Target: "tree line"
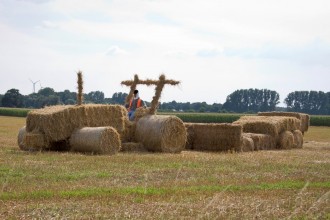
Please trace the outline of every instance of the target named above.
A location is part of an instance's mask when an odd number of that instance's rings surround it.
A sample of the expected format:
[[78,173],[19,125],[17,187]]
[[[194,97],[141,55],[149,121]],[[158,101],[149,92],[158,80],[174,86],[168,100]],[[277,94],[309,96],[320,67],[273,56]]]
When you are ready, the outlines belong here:
[[[220,112],[243,113],[254,113],[266,111],[282,110],[300,112],[317,115],[330,115],[330,92],[314,91],[296,91],[288,94],[284,101],[287,107],[283,108],[278,107],[280,96],[276,91],[265,89],[239,89],[227,96],[225,103],[222,104],[218,103],[208,104],[205,102],[196,102],[192,103],[188,102],[183,103],[174,101],[160,103],[158,111],[173,111],[196,112]],[[40,108],[53,105],[72,105],[76,104],[77,93],[66,90],[59,92],[55,92],[54,89],[48,87],[39,90],[37,93],[32,93],[28,95],[21,95],[18,89],[10,89],[3,95],[0,94],[0,107],[33,108]],[[113,94],[111,98],[106,98],[103,92],[99,91],[93,91],[83,95],[84,99],[84,103],[109,104],[124,104],[127,93],[117,92]],[[146,101],[147,105],[151,104]]]

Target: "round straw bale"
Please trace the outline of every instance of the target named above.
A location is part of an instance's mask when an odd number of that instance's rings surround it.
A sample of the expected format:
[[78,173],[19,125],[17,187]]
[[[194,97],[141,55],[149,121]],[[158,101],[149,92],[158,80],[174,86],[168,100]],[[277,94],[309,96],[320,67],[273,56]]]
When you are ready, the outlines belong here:
[[117,131],[112,127],[84,127],[86,128],[77,129],[74,131],[69,140],[72,151],[85,152],[97,153],[102,154],[113,154],[117,153],[120,149],[121,142],[120,137]]
[[24,141],[26,132],[26,128],[25,126],[21,128],[20,129],[18,135],[18,145],[21,150],[28,150],[26,146],[25,145]]
[[177,153],[181,152],[185,147],[187,136],[186,130],[182,120],[175,116],[155,115],[148,115],[143,117],[137,122],[135,134],[137,142],[141,142],[147,150],[152,151],[160,152]]
[[293,133],[294,138],[294,142],[293,147],[296,148],[302,148],[303,144],[303,135],[301,131],[299,130],[294,130]]
[[278,144],[280,149],[291,149],[293,146],[294,141],[294,137],[292,133],[293,132],[287,131],[285,131],[281,133],[279,139],[279,144]]
[[253,139],[245,136],[242,137],[242,142],[241,151],[244,152],[254,151],[254,143]]

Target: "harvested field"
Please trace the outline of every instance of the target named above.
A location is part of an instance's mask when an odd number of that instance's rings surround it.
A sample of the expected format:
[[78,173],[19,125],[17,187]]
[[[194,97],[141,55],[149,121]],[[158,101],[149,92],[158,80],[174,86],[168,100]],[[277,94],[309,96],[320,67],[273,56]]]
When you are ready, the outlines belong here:
[[20,150],[17,144],[17,133],[25,124],[25,118],[0,117],[0,219],[168,219],[328,219],[330,215],[330,127],[310,127],[304,138],[304,147],[290,150],[275,150],[234,153],[183,151],[179,154],[153,153],[119,153],[113,156],[105,155],[93,156],[79,153],[57,152],[33,152]]

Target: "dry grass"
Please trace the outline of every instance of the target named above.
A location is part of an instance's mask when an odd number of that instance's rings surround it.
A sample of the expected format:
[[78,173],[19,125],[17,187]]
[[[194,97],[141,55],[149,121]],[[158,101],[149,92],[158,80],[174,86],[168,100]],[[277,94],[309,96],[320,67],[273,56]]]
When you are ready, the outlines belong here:
[[[26,152],[19,149],[16,142],[18,130],[25,124],[24,118],[0,117],[0,219],[124,219],[128,218],[137,219],[326,219],[330,219],[330,128],[310,127],[305,136],[306,141],[302,149],[262,151],[242,153],[219,153],[184,151],[180,154],[122,153],[112,156],[102,155],[94,156],[75,153],[41,152]],[[314,129],[322,134],[313,136]]]

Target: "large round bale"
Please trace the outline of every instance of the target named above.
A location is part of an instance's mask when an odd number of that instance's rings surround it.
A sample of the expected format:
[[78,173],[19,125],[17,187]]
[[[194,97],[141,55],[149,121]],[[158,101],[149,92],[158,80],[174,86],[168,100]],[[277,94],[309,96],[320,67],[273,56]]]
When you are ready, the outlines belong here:
[[287,131],[285,131],[281,133],[279,138],[278,147],[281,149],[289,149],[293,148],[294,141],[294,137],[292,133],[293,132]]
[[117,153],[120,149],[121,144],[120,137],[117,131],[112,127],[84,127],[86,128],[77,129],[73,132],[69,140],[70,145],[72,151],[84,152],[88,152],[102,154],[113,154]]
[[25,126],[21,128],[20,129],[18,135],[18,145],[21,150],[28,150],[28,149],[25,144],[24,141],[26,132],[26,128]]
[[186,130],[182,120],[175,116],[155,115],[148,115],[143,117],[137,122],[135,134],[137,142],[142,143],[147,150],[156,152],[177,153],[181,152],[185,147],[187,136]]
[[294,140],[293,147],[296,148],[302,148],[303,144],[303,135],[301,131],[299,130],[294,130],[293,133]]

